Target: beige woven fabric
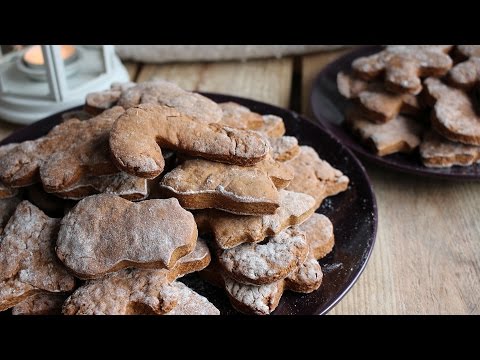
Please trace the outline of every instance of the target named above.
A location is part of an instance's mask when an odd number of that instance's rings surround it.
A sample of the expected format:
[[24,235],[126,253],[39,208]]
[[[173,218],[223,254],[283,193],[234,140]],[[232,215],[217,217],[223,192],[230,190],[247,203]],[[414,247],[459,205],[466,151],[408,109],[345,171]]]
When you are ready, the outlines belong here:
[[211,61],[239,59],[243,60],[256,58],[277,57],[281,57],[287,55],[311,53],[312,52],[330,50],[345,46],[346,45],[116,45],[116,50],[119,56],[124,60],[129,60],[152,63],[175,62],[180,61],[184,62],[189,61]]

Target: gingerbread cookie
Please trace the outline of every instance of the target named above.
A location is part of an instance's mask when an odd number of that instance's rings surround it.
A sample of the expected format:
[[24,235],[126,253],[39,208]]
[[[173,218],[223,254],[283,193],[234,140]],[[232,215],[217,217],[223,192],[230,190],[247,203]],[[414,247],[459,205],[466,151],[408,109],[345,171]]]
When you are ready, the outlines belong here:
[[166,174],[160,183],[160,188],[164,195],[176,197],[182,206],[188,209],[196,209],[215,208],[237,214],[251,215],[264,214],[273,214],[279,205],[278,191],[269,175],[263,170],[256,167],[244,167],[212,162],[200,159],[186,161],[171,172]]
[[49,293],[38,293],[34,295],[27,298],[13,307],[12,310],[12,315],[62,315],[62,307],[65,300],[67,299],[68,295],[63,294]]
[[353,61],[352,68],[358,76],[364,79],[369,80],[384,76],[387,89],[394,92],[401,93],[408,93],[416,95],[422,90],[421,78],[431,76],[439,77],[444,75],[449,71],[452,66],[452,59],[448,56],[448,52],[452,49],[453,45],[390,45],[380,52],[370,56],[359,58]]
[[164,315],[220,315],[220,311],[211,303],[204,297],[189,288],[181,282],[176,282],[175,286],[178,293],[177,304],[171,311]]
[[27,201],[23,201],[18,206],[6,226],[0,238],[0,312],[14,306],[33,294],[40,292],[65,292],[73,290],[75,283],[74,279],[57,259],[53,249],[59,226],[59,219],[53,219],[48,217],[37,208]]
[[380,156],[384,156],[399,152],[410,152],[420,145],[423,126],[419,121],[403,115],[399,115],[387,123],[381,124],[375,124],[364,118],[362,114],[356,111],[351,111],[347,113],[346,119],[347,123],[354,133]]
[[228,102],[219,104],[223,111],[223,116],[220,124],[234,128],[248,130],[253,130],[273,138],[282,137],[285,133],[285,126],[283,121],[280,117],[273,115],[261,115],[252,111],[246,107],[233,102]]
[[428,167],[441,168],[455,166],[453,165],[468,166],[480,161],[480,146],[465,145],[460,143],[453,142],[446,139],[439,135],[434,131],[430,130],[425,136],[420,146],[420,156],[421,154],[423,164]]
[[246,107],[241,105],[233,102],[227,102],[225,103],[220,103],[219,105],[223,112],[221,123],[223,125],[230,127],[247,130],[256,130],[261,129],[264,124],[263,117],[259,114],[251,111]]
[[449,73],[449,77],[451,81],[454,85],[463,89],[470,89],[477,84],[480,80],[480,45],[457,45],[457,51],[465,58],[467,58],[467,60],[454,66]]
[[73,186],[55,194],[57,196],[64,199],[75,200],[80,200],[88,196],[101,193],[108,194],[117,195],[131,201],[138,201],[146,199],[149,194],[149,183],[147,179],[139,178],[122,172],[116,174],[100,176],[88,176],[79,180]]
[[62,313],[66,315],[124,315],[145,314],[152,315],[165,313],[172,310],[177,304],[177,293],[174,285],[167,281],[164,271],[158,270],[125,269],[107,275],[102,278],[88,281],[74,292],[64,303]]
[[297,270],[293,272],[285,279],[286,283],[286,288],[295,292],[308,293],[312,292],[320,287],[323,279],[323,274],[318,260],[324,257],[333,250],[334,242],[333,225],[326,216],[320,214],[314,213],[308,220],[298,227],[300,231],[304,232],[309,246],[309,252],[306,260]]
[[120,90],[103,90],[105,91],[96,92],[87,94],[85,103],[84,108],[85,112],[93,115],[97,115],[110,108],[116,105],[122,93]]
[[91,93],[87,94],[85,103],[84,108],[84,112],[89,113],[87,114],[97,115],[106,110],[116,105],[122,93],[122,92],[135,85],[135,83],[130,82],[122,83],[117,83],[112,83],[111,88],[106,90]]
[[340,170],[334,168],[327,162],[321,159],[313,148],[306,146],[301,146],[299,155],[285,163],[289,165],[294,169],[295,177],[286,189],[295,192],[302,192],[310,195],[316,199],[316,209],[320,206],[322,202],[326,197],[335,195],[346,190],[348,186],[349,180]]
[[259,132],[268,136],[272,138],[277,138],[285,135],[286,130],[284,124],[283,119],[278,116],[274,115],[263,115],[263,125],[259,128],[255,130]]
[[203,210],[195,213],[194,215],[199,231],[212,232],[217,246],[222,249],[230,249],[243,243],[249,242],[249,243],[262,241],[268,236],[273,236],[278,234],[290,226],[296,225],[301,223],[311,216],[315,208],[315,199],[306,194],[282,190],[279,193],[279,201],[280,205],[274,214],[270,215],[256,216],[244,216],[231,214],[216,210]]
[[438,79],[434,78],[425,79],[425,84],[428,94],[435,102],[431,117],[432,127],[443,136],[452,141],[460,142],[467,145],[480,145],[480,116],[477,112],[470,96],[462,90],[447,86]]
[[173,268],[169,270],[164,269],[158,270],[125,269],[96,280],[91,280],[74,292],[66,301],[62,312],[67,315],[110,314],[119,314],[123,315],[132,314],[162,314],[175,310],[179,313],[190,311],[187,302],[191,298],[199,306],[193,305],[199,311],[212,312],[212,308],[205,301],[198,298],[173,280],[188,273],[198,271],[206,267],[210,259],[208,249],[203,241],[199,239],[196,249],[192,254],[179,259]]
[[321,259],[327,255],[332,251],[334,244],[334,236],[333,225],[329,219],[325,215],[314,213],[310,218],[297,227],[299,231],[304,232],[309,246],[309,255],[318,260]]
[[270,154],[272,158],[276,161],[284,162],[293,158],[299,154],[300,148],[298,144],[298,140],[292,136],[283,136],[275,138],[270,138],[269,140],[271,148]]
[[355,77],[350,73],[339,72],[337,76],[337,85],[340,93],[348,99],[355,99],[360,108],[368,119],[378,123],[384,123],[389,121],[396,117],[399,113],[416,115],[421,111],[421,106],[417,97],[411,94],[398,94],[387,91],[382,83],[378,82],[368,82]]
[[253,244],[249,243],[243,244],[231,249],[220,251],[218,257],[218,262],[224,273],[230,278],[242,283],[258,285],[269,284],[284,278],[306,260],[308,252],[308,245],[306,241],[304,233],[299,232],[294,228],[289,228],[272,237],[267,239],[265,244]]
[[193,119],[207,124],[220,122],[223,114],[221,109],[218,104],[200,94],[187,91],[173,83],[161,80],[152,81],[141,83],[123,90],[117,104],[127,109],[143,104],[151,104],[164,105],[175,109]]
[[70,186],[83,176],[87,175],[104,175],[118,172],[108,156],[108,137],[110,128],[117,117],[125,111],[121,107],[115,107],[104,112],[96,117],[89,120],[81,121],[77,119],[68,120],[56,126],[46,135],[36,140],[23,142],[18,144],[4,155],[0,157],[0,178],[6,186],[19,187],[31,185],[41,179],[44,189],[48,192],[58,192]]
[[285,282],[283,280],[275,282],[274,283],[260,286],[241,284],[229,278],[225,278],[224,281],[227,294],[233,307],[239,311],[246,314],[267,315],[275,310],[283,294]]
[[208,124],[200,122],[176,110],[167,106],[152,104],[143,104],[128,110],[117,119],[110,134],[110,147],[114,160],[119,168],[130,174],[147,178],[153,178],[159,175],[164,169],[164,161],[159,145],[163,147],[190,155],[202,157],[210,160],[246,166],[254,164],[264,159],[270,149],[267,141],[260,135],[251,131],[234,129],[216,124]]
[[[239,311],[249,314],[267,315],[274,311],[277,306],[285,289],[303,293],[309,293],[319,288],[322,282],[323,276],[320,265],[317,260],[326,255],[332,248],[334,244],[333,227],[330,221],[323,215],[315,214],[298,228],[303,228],[309,245],[309,252],[307,257],[303,264],[290,273],[286,278],[269,284],[259,286],[242,284],[224,275],[222,280],[212,276],[216,282],[222,284],[225,288],[232,304]],[[214,264],[210,270],[210,274],[219,274],[219,270],[214,268]]]
[[129,267],[146,268],[172,268],[178,259],[188,254],[194,249],[197,237],[197,228],[192,214],[182,208],[176,199],[158,200],[149,200],[137,203],[133,203],[122,198],[112,195],[101,194],[88,197],[80,201],[62,220],[57,242],[56,251],[59,258],[68,268],[80,278],[85,279],[93,279],[118,270]]

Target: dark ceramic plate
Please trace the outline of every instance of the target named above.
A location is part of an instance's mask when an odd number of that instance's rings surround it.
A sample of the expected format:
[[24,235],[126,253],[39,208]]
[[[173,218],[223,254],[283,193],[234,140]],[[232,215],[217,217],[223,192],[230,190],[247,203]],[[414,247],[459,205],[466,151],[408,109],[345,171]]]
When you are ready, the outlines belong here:
[[[325,131],[311,121],[295,113],[270,105],[251,100],[218,94],[204,94],[218,102],[234,101],[246,106],[258,113],[278,115],[284,119],[288,135],[296,136],[300,144],[312,146],[324,159],[350,177],[350,185],[347,191],[324,201],[318,212],[327,215],[333,224],[336,242],[333,252],[321,261],[324,276],[323,283],[320,289],[308,295],[286,292],[274,314],[323,314],[330,310],[345,295],[355,282],[363,270],[371,253],[376,236],[377,220],[376,202],[369,180],[363,167],[351,152]],[[224,290],[213,287],[199,278],[196,273],[182,278],[182,281],[206,297],[220,309],[223,314],[236,314],[229,302]],[[1,145],[12,142],[18,142],[33,139],[45,134],[61,120],[58,114],[31,125],[18,131],[0,143]]]
[[324,68],[318,75],[313,83],[311,96],[310,98],[312,110],[316,118],[321,125],[362,158],[383,166],[396,170],[418,175],[422,175],[447,179],[464,180],[480,180],[480,164],[464,167],[456,166],[444,169],[435,169],[425,167],[422,163],[418,150],[410,154],[394,154],[383,157],[378,156],[373,153],[366,147],[343,126],[344,116],[344,111],[349,102],[338,92],[336,84],[336,76],[339,71],[350,69],[351,62],[358,57],[370,55],[382,49],[380,46],[365,46],[354,50],[336,60]]

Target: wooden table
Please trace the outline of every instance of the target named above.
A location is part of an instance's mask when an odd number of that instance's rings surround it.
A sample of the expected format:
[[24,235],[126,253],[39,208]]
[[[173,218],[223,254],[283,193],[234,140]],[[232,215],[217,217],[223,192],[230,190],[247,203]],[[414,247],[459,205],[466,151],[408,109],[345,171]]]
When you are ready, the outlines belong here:
[[[358,282],[343,300],[332,310],[331,314],[480,314],[480,183],[452,182],[422,178],[389,171],[367,164],[367,169],[376,193],[379,211],[379,225],[376,245],[368,266]],[[186,89],[231,94],[255,99],[310,114],[308,101],[311,83],[315,75],[328,63],[341,55],[344,50],[327,53],[291,58],[249,61],[245,62],[204,63],[156,65],[126,64],[132,79],[141,82],[157,77],[161,77],[175,82]],[[0,140],[19,127],[0,121]]]

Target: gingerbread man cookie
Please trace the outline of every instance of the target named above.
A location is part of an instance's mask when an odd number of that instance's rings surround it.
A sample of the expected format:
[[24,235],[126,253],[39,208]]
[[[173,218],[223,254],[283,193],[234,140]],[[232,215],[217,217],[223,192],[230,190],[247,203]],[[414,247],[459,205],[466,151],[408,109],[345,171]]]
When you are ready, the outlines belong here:
[[431,129],[425,136],[420,146],[420,153],[424,165],[428,167],[441,168],[450,167],[455,165],[464,166],[468,166],[478,162],[480,162],[480,146],[466,145],[454,142],[444,138]]
[[236,214],[248,215],[273,214],[279,205],[278,192],[273,180],[265,170],[256,166],[244,167],[213,162],[200,159],[186,161],[170,172],[166,174],[160,183],[160,190],[165,197],[176,197],[182,206],[188,209],[197,209],[216,208]]
[[353,110],[347,113],[346,119],[347,123],[354,133],[364,142],[375,151],[377,155],[384,156],[399,152],[411,152],[418,147],[421,141],[421,137],[423,126],[421,122],[410,117],[399,115],[387,123],[381,124],[375,124],[366,119],[360,112]]
[[270,149],[268,144],[264,137],[252,131],[234,129],[216,124],[209,124],[198,121],[168,106],[152,104],[143,104],[129,109],[117,119],[110,133],[110,148],[115,162],[120,169],[133,175],[146,178],[153,178],[159,175],[164,169],[164,160],[161,153],[160,146],[194,156],[198,156],[215,161],[246,166],[254,164],[264,159]]
[[402,93],[418,94],[422,89],[421,78],[432,76],[439,77],[444,75],[449,71],[452,66],[452,59],[448,56],[448,52],[452,49],[453,45],[389,45],[382,51],[373,55],[359,58],[353,61],[352,68],[359,77],[370,80],[384,75],[386,87],[393,92]]
[[0,158],[0,178],[6,186],[21,187],[31,185],[40,179],[46,192],[59,192],[72,185],[81,177],[87,175],[103,175],[119,172],[109,158],[108,145],[109,132],[116,118],[125,111],[119,107],[114,107],[91,119],[82,121],[77,119],[68,120],[56,126],[46,135],[36,140],[19,143]]
[[435,102],[431,117],[432,127],[443,136],[452,141],[456,142],[460,142],[467,145],[480,145],[480,116],[477,112],[471,96],[460,89],[453,88],[443,83],[439,79],[433,78],[427,78],[425,82],[428,94]]
[[214,262],[206,269],[202,271],[201,276],[206,275],[207,281],[211,281],[214,285],[224,286],[232,304],[238,311],[249,314],[267,315],[275,310],[285,290],[290,290],[303,293],[309,293],[317,289],[321,286],[323,275],[321,268],[317,260],[329,253],[332,249],[334,244],[333,226],[329,220],[324,215],[315,214],[298,228],[303,230],[308,241],[309,251],[305,260],[301,265],[296,268],[285,278],[269,284],[259,285],[244,284],[236,281],[224,274],[222,276],[218,268],[218,264]]
[[464,89],[470,89],[476,85],[480,80],[480,45],[457,45],[457,51],[465,58],[467,58],[467,60],[463,62],[456,65],[450,70],[449,75],[451,82],[457,87]]
[[222,110],[217,103],[197,93],[184,90],[175,84],[164,80],[157,79],[157,80],[142,83],[123,89],[117,104],[126,109],[137,106],[141,104],[156,104],[174,108],[180,112],[196,120],[207,124],[220,122],[223,114]]
[[208,249],[203,241],[199,238],[195,251],[191,254],[180,259],[171,270],[150,270],[128,269],[109,274],[102,278],[89,281],[73,293],[64,304],[63,314],[70,315],[107,314],[111,315],[146,314],[163,314],[173,312],[173,314],[219,314],[217,310],[204,298],[174,280],[188,273],[198,271],[206,267],[210,260]]
[[0,312],[14,306],[35,293],[44,292],[67,292],[73,290],[75,284],[75,280],[58,260],[55,255],[54,246],[58,231],[60,220],[47,217],[44,213],[27,201],[23,201],[17,207],[0,237]]
[[339,170],[334,168],[327,162],[321,159],[313,148],[306,146],[301,146],[299,155],[288,161],[286,163],[293,168],[295,174],[294,178],[286,189],[295,192],[302,192],[310,195],[316,199],[316,209],[320,206],[322,202],[326,197],[335,195],[346,190],[350,180]]
[[285,126],[282,118],[275,115],[261,115],[251,111],[248,108],[233,102],[228,102],[219,104],[223,111],[223,116],[221,122],[224,125],[235,128],[247,130],[254,130],[273,138],[282,137],[285,133]]
[[350,73],[339,72],[337,76],[337,85],[340,93],[345,97],[349,99],[355,99],[366,118],[378,123],[384,123],[391,120],[401,113],[414,115],[419,113],[422,108],[420,103],[417,97],[411,94],[398,94],[387,91],[384,85],[378,81],[368,82],[355,77]]
[[279,200],[280,206],[273,215],[253,216],[244,216],[231,214],[217,210],[204,210],[196,212],[194,215],[199,231],[212,232],[217,246],[222,249],[230,249],[247,242],[251,243],[263,241],[268,236],[273,236],[278,234],[282,231],[291,226],[300,224],[312,215],[316,202],[314,198],[306,194],[282,190],[279,193]]
[[304,262],[308,253],[308,244],[305,238],[305,235],[294,228],[289,228],[274,236],[267,239],[265,244],[257,244],[245,243],[231,249],[220,251],[218,257],[218,262],[226,276],[241,283],[259,285],[270,284],[273,282],[283,279],[290,273]]

